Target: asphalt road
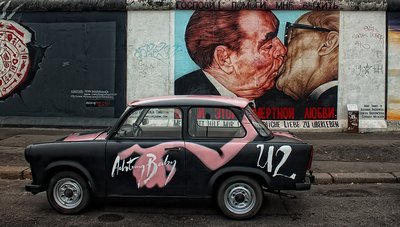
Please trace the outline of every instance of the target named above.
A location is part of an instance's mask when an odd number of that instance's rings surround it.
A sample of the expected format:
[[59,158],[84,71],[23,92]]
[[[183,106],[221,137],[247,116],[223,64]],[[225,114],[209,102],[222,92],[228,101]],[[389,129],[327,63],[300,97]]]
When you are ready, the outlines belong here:
[[264,205],[260,213],[253,219],[242,221],[229,220],[222,215],[212,201],[188,200],[117,200],[96,204],[83,214],[71,216],[59,214],[52,210],[48,204],[45,193],[34,195],[24,191],[24,185],[30,181],[14,180],[0,180],[0,226],[400,226],[400,184],[376,184],[316,185],[309,191],[292,193],[298,197],[294,199],[267,193],[265,197]]

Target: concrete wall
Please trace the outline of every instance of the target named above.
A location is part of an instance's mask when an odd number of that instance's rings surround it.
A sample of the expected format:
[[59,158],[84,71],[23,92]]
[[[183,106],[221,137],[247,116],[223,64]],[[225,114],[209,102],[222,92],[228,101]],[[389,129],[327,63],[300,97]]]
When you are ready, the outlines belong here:
[[[331,81],[337,81],[337,90],[330,95],[334,103],[308,105],[305,98],[296,99],[277,89],[270,89],[264,99],[255,98],[257,113],[274,129],[307,130],[331,130],[342,131],[347,130],[347,104],[356,104],[359,111],[359,126],[361,131],[397,129],[399,125],[399,82],[398,56],[400,45],[398,30],[400,2],[393,0],[351,0],[270,1],[262,0],[253,2],[230,0],[212,1],[206,0],[184,1],[145,1],[128,0],[82,1],[76,0],[32,1],[15,0],[0,2],[3,13],[1,22],[4,26],[0,33],[2,44],[7,43],[9,49],[19,51],[19,55],[10,60],[8,56],[2,55],[0,111],[0,116],[57,117],[115,118],[121,114],[127,102],[137,98],[176,94],[175,80],[191,72],[198,70],[199,66],[189,57],[185,41],[185,29],[195,9],[209,10],[270,9],[280,21],[278,37],[283,44],[286,22],[294,22],[304,14],[313,10],[339,10],[339,30],[338,59],[331,62],[331,67],[339,70]],[[18,32],[8,36],[10,23],[25,34],[25,40],[30,34],[30,41],[20,46],[11,38],[18,38]],[[304,55],[300,67],[310,67],[313,61],[310,55]],[[301,49],[310,46],[303,42]],[[30,65],[25,64],[28,55]],[[301,73],[302,78],[306,78],[307,74]]]
[[347,119],[347,104],[357,104],[359,110],[360,128],[386,128],[385,120],[386,88],[386,12],[349,12],[345,11],[341,13],[341,30],[340,61],[339,92],[338,98],[339,102],[338,119]]
[[[385,120],[386,110],[386,29],[386,11],[358,12],[340,11],[340,31],[339,62],[334,64],[339,64],[338,87],[337,116],[333,119],[324,119],[322,116],[319,120],[299,119],[293,121],[282,119],[266,119],[272,128],[303,129],[317,130],[321,129],[338,130],[347,130],[347,104],[356,104],[360,112],[360,129],[383,129],[387,127]],[[175,71],[175,78],[179,77],[179,68],[189,68],[186,72],[196,69],[196,65],[187,57],[182,60],[182,55],[188,54],[183,41],[175,41],[183,38],[184,31],[187,21],[174,21],[174,19],[183,20],[179,15],[185,13],[190,15],[192,11],[128,11],[128,77],[127,94],[128,100],[157,95],[168,95],[173,94],[173,79]],[[292,21],[307,11],[273,11],[281,21]],[[147,34],[141,37],[137,34]],[[306,59],[303,64],[308,64]]]
[[173,74],[174,64],[174,16],[174,11],[136,11],[128,13],[127,34],[127,101],[139,98],[166,95],[173,95],[173,83],[174,79]]
[[[61,117],[104,117],[111,118],[118,117],[126,107],[126,97],[125,93],[126,85],[126,12],[99,12],[95,11],[85,12],[20,12],[16,11],[14,15],[11,11],[6,16],[13,15],[8,19],[0,20],[1,26],[0,32],[2,48],[1,56],[0,85],[0,116]],[[23,38],[29,37],[25,42]]]

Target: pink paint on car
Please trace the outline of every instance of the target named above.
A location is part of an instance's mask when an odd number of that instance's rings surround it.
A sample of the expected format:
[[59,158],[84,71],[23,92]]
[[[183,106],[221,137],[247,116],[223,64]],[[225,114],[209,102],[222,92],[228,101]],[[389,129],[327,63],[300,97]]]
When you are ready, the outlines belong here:
[[161,188],[168,184],[174,175],[176,171],[170,163],[164,165],[159,163],[164,163],[163,157],[168,149],[169,148],[173,148],[184,147],[184,142],[165,142],[152,147],[147,148],[143,148],[136,144],[129,148],[123,151],[118,154],[120,160],[124,160],[128,158],[135,153],[137,153],[141,155],[137,160],[134,165],[132,172],[133,176],[136,180],[138,188],[144,187],[151,188],[157,186]]
[[164,96],[153,98],[155,97],[141,99],[137,100],[134,101],[129,103],[129,106],[140,106],[152,104],[162,102],[168,102],[172,101],[177,100],[185,102],[195,101],[208,99],[213,102],[221,102],[221,104],[230,105],[236,106],[242,108],[246,107],[249,102],[249,100],[242,98],[237,97],[233,98],[234,97],[215,96],[209,95],[205,96],[187,95],[178,95],[176,96]]
[[65,138],[63,141],[69,142],[78,141],[86,141],[99,140],[103,140],[107,137],[107,133],[103,131],[99,131],[101,132],[91,133],[74,133]]
[[213,149],[194,143],[189,142],[185,143],[181,142],[169,142],[163,143],[147,148],[143,148],[137,144],[119,153],[119,160],[124,160],[128,158],[136,152],[141,155],[136,161],[132,171],[133,175],[135,178],[139,188],[146,186],[147,188],[151,188],[157,186],[161,188],[168,184],[177,170],[170,165],[160,165],[160,163],[165,163],[163,158],[169,148],[177,148],[186,147],[188,151],[192,153],[199,158],[200,161],[211,170],[216,170],[223,166],[235,157],[242,149],[246,145],[256,137],[257,133],[251,125],[246,116],[244,116],[242,122],[243,125],[247,132],[246,136],[242,138],[234,138],[221,147],[222,155]]

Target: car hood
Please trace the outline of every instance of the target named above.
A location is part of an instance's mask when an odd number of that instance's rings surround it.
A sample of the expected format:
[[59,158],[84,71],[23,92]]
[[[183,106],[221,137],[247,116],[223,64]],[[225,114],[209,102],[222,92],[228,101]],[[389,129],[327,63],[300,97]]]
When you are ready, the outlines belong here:
[[103,140],[106,138],[107,134],[107,132],[103,130],[104,131],[99,131],[83,132],[79,132],[70,134],[70,135],[63,139],[63,141],[86,141],[99,140]]

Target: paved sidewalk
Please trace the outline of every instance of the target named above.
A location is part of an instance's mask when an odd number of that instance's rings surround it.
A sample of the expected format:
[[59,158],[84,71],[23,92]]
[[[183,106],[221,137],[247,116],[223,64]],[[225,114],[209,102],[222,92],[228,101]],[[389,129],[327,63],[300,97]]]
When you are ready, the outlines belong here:
[[[400,133],[394,132],[359,134],[326,132],[328,133],[294,133],[299,137],[305,141],[314,145],[314,150],[313,173],[316,177],[316,184],[337,184],[360,183],[400,183]],[[24,150],[26,146],[33,143],[53,141],[76,131],[82,131],[82,129],[27,128],[3,128],[0,128],[0,178],[7,179],[31,179],[31,173],[28,164],[24,158]]]

